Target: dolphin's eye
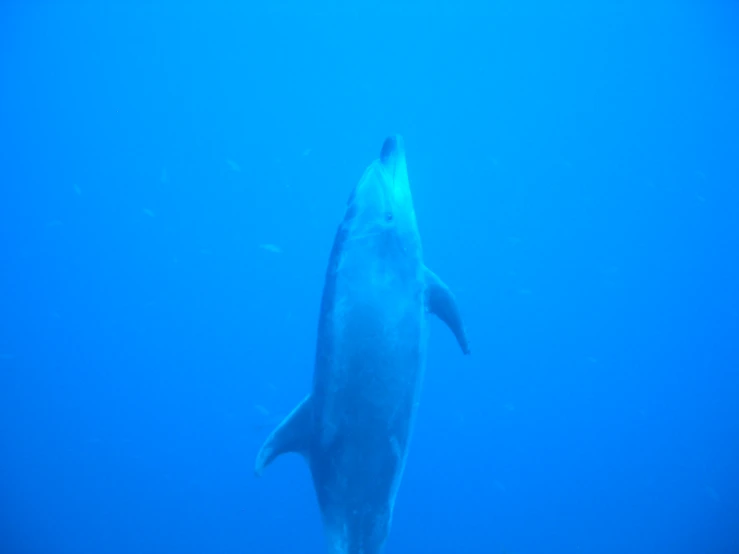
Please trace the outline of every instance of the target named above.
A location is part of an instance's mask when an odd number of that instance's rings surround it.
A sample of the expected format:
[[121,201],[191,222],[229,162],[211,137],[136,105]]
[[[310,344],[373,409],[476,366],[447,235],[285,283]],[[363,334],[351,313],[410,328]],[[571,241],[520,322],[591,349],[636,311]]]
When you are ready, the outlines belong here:
[[385,215],[385,220],[388,221],[392,221],[394,217],[392,212],[386,212]]

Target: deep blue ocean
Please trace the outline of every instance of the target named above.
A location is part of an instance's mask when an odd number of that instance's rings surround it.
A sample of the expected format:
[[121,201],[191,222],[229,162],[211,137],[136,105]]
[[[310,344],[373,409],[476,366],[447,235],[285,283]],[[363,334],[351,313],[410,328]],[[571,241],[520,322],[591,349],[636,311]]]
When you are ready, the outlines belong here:
[[385,554],[739,554],[739,4],[726,0],[411,2],[109,2],[6,0],[0,3],[0,554],[200,553],[324,554],[325,540],[309,470],[299,455],[281,457],[258,479],[252,469],[263,439],[311,388],[320,298],[332,240],[354,186],[392,132],[403,134],[425,261],[456,293],[474,349],[464,357],[447,327],[433,318],[423,396]]

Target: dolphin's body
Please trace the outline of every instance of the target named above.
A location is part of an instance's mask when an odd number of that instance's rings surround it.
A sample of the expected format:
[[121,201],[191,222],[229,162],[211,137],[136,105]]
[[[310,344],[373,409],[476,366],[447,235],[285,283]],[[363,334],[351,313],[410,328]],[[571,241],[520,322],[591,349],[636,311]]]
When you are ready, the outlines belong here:
[[425,265],[411,196],[402,137],[394,136],[385,140],[380,157],[368,167],[349,198],[347,210],[335,238],[325,280],[318,331],[313,390],[273,432],[259,451],[255,468],[257,475],[280,454],[293,451],[302,454],[309,463],[331,554],[379,554],[382,550],[390,527],[395,499],[404,467],[424,372],[427,343],[427,311],[436,314],[451,328],[465,354],[469,352],[468,341],[453,294]]

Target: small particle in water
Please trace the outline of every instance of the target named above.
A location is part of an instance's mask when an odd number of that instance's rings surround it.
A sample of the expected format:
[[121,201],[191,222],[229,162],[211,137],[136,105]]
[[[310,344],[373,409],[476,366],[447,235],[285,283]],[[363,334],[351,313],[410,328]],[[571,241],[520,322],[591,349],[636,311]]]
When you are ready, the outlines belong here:
[[720,502],[720,497],[719,495],[713,487],[708,486],[704,488],[704,489],[708,496],[715,502]]
[[560,157],[555,162],[559,167],[568,169],[572,168],[572,164],[569,160]]
[[308,148],[304,150],[302,154],[303,157],[307,157],[311,152],[311,150],[312,149]]
[[73,187],[74,192],[78,195],[82,195],[82,192],[80,187],[76,184],[74,184]]
[[511,412],[515,411],[515,407],[514,403],[510,402],[506,402],[508,403],[503,404],[503,407],[506,411]]
[[264,406],[260,405],[254,405],[254,409],[262,415],[265,416],[269,415],[269,412]]
[[46,223],[46,227],[48,228],[61,226],[64,224],[63,221],[59,220],[51,220]]
[[272,244],[260,244],[259,247],[264,250],[270,252],[277,254],[281,254],[283,252],[281,248],[279,246]]
[[701,195],[696,195],[697,200],[702,203],[705,203],[706,201],[705,197],[704,197]]
[[522,288],[518,290],[518,293],[521,295],[528,296],[532,294],[532,290],[526,288]]
[[169,182],[169,178],[168,173],[166,168],[162,168],[160,178],[161,183],[166,184]]
[[593,356],[589,357],[588,356],[587,360],[589,363],[594,364],[598,363],[598,359],[595,357],[591,357]]
[[150,217],[155,217],[155,213],[150,209],[146,208],[145,207],[142,211],[144,214]]
[[229,166],[232,171],[236,172],[240,172],[241,170],[239,164],[234,161],[230,159],[227,159],[226,162]]

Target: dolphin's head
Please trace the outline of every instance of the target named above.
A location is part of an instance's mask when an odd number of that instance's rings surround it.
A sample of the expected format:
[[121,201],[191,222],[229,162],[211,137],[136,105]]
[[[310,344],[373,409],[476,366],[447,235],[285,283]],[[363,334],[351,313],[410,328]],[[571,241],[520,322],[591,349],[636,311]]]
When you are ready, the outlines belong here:
[[325,529],[329,554],[380,554],[384,551],[384,547],[388,534],[390,523],[390,514],[382,511],[376,513],[372,508],[364,507],[357,509],[352,509],[350,513],[342,514],[338,521],[325,525]]
[[417,242],[418,232],[407,170],[404,145],[401,135],[395,135],[387,138],[384,143],[379,158],[368,167],[349,198],[345,221],[351,221],[353,239],[392,230],[399,236]]

